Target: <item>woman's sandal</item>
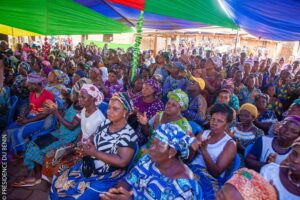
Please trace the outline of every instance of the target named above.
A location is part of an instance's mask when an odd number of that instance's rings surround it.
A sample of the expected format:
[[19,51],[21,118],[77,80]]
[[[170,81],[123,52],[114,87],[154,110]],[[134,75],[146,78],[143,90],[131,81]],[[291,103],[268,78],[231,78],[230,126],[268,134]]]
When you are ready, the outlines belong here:
[[31,187],[37,185],[41,183],[41,179],[39,179],[33,178],[31,179],[33,180],[29,180],[32,178],[28,178],[27,179],[21,180],[16,182],[11,185],[14,187]]

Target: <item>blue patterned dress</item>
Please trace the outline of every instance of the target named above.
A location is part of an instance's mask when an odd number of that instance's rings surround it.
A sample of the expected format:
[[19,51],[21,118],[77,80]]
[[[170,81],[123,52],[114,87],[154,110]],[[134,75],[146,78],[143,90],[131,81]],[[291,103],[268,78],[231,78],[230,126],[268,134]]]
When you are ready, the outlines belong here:
[[[81,161],[65,171],[53,180],[51,188],[50,197],[52,200],[65,199],[63,200],[76,199],[80,200],[93,199],[99,199],[99,193],[108,191],[108,190],[116,185],[126,174],[126,170],[122,168],[115,167],[95,158],[94,157],[95,172],[94,170],[90,177],[84,177],[82,170],[83,162]],[[109,125],[111,122],[107,119],[99,126],[95,136],[94,137],[94,143],[97,151],[113,155],[117,155],[118,149],[124,147],[135,149],[137,142],[137,137],[134,131],[128,124],[122,129],[116,132],[109,132]]]
[[147,199],[151,200],[162,199],[177,199],[194,200],[201,199],[202,195],[202,191],[200,185],[196,179],[187,179],[183,178],[177,179],[171,179],[162,175],[159,170],[151,160],[149,155],[146,155],[140,159],[138,163],[129,173],[126,178],[126,182],[131,186],[134,193],[134,199],[141,200]]

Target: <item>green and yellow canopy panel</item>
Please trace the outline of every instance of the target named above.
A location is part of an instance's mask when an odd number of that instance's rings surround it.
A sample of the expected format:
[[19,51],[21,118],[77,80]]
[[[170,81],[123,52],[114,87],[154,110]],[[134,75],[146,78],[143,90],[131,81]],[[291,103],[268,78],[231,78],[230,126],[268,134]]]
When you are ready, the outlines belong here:
[[71,0],[0,0],[0,24],[1,24],[32,32],[43,35],[74,35],[97,34],[107,34],[129,32],[133,31],[129,27],[119,22],[104,16]]
[[7,25],[0,24],[0,33],[2,34],[14,36],[37,36],[41,34],[39,34],[28,31],[16,28],[9,26],[5,26]]

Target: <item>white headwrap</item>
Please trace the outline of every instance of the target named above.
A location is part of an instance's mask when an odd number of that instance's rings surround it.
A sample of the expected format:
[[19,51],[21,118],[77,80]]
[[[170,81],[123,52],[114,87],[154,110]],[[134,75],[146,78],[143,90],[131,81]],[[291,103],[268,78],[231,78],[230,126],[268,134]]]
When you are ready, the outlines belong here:
[[248,64],[252,67],[254,65],[254,61],[252,59],[249,59],[245,60],[244,64]]
[[103,94],[99,91],[97,87],[91,84],[85,84],[81,87],[80,91],[86,90],[89,95],[96,99],[95,104],[96,106],[100,105],[104,98]]

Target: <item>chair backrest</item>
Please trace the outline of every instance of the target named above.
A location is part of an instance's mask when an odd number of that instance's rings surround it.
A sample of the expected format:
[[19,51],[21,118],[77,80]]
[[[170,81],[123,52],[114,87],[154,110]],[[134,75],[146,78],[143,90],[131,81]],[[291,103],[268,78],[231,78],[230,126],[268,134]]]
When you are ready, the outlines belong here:
[[104,102],[100,102],[102,103],[99,105],[99,108],[104,116],[107,117],[108,103]]
[[136,158],[139,152],[139,146],[137,143],[136,146],[134,154],[127,168],[127,173],[132,169],[136,161]]
[[51,117],[49,121],[52,124],[50,124],[46,127],[44,127],[40,130],[38,132],[34,132],[31,136],[32,138],[32,140],[34,140],[41,136],[49,133],[55,130],[56,128],[56,118],[54,114],[48,117]]
[[250,144],[245,148],[244,153],[244,158],[246,158],[246,157],[252,148],[254,144]]
[[203,129],[201,126],[196,123],[192,121],[189,121],[189,123],[192,128],[192,133],[195,135],[197,135],[197,133],[201,132]]
[[241,162],[240,158],[238,154],[236,154],[235,157],[233,165],[230,171],[225,175],[224,180],[225,178],[224,182],[231,178],[233,176],[234,172],[238,170],[240,167]]
[[16,96],[11,96],[10,101],[10,107],[8,115],[7,124],[7,125],[11,123],[12,121],[13,123],[14,117],[14,116],[18,100],[18,97]]

